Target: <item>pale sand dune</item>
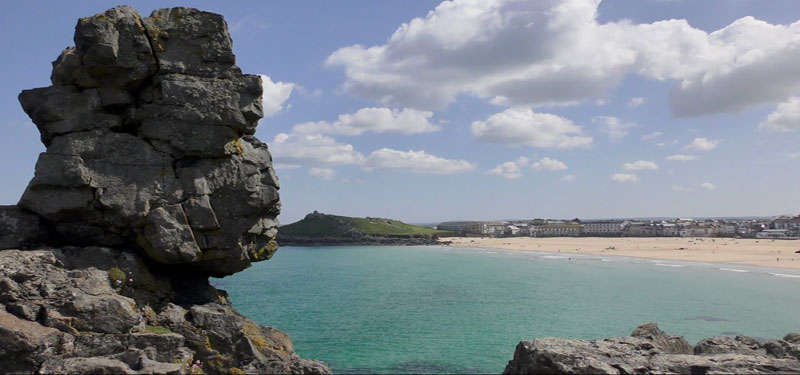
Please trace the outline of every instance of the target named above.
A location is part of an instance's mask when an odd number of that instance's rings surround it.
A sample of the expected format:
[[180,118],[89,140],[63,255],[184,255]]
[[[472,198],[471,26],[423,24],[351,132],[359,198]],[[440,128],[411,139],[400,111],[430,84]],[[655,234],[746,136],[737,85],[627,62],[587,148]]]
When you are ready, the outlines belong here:
[[[624,256],[670,260],[740,264],[792,269],[800,269],[800,254],[795,253],[800,247],[800,240],[739,239],[719,238],[613,238],[583,237],[571,238],[565,237],[543,238],[520,237],[504,238],[476,238],[457,237],[442,239],[452,241],[452,246],[471,248],[491,248],[520,251],[536,251],[572,254],[615,256]],[[612,246],[616,249],[606,249]]]

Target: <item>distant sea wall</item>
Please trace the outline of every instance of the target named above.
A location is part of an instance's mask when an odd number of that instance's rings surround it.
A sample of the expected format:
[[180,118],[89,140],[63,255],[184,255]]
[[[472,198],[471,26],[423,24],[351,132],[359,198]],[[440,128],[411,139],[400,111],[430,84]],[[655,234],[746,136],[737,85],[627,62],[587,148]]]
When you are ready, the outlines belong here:
[[385,236],[369,235],[345,236],[324,236],[322,237],[316,236],[279,235],[277,241],[279,246],[407,246],[430,245],[448,244],[448,241],[441,241],[438,236],[424,235],[389,235]]

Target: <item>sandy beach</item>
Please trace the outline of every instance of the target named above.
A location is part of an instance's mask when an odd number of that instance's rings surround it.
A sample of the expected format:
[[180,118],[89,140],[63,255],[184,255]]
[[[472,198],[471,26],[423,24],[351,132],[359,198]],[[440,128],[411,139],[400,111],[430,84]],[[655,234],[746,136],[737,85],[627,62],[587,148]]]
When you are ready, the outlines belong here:
[[455,237],[445,239],[452,241],[452,246],[471,248],[490,248],[519,251],[536,251],[556,253],[613,256],[625,256],[657,259],[738,264],[791,269],[800,269],[800,253],[794,253],[800,249],[800,240],[741,239],[719,238],[635,238],[561,237],[539,238],[526,237],[492,238]]

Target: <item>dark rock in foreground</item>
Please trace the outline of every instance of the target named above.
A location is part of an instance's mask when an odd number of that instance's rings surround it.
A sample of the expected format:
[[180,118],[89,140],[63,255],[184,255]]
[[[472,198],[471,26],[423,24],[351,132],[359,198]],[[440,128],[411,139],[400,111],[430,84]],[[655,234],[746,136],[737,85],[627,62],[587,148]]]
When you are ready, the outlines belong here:
[[630,336],[592,341],[555,338],[546,338],[522,341],[517,346],[513,359],[508,362],[503,374],[659,374],[664,373],[687,374],[731,374],[800,373],[800,334],[787,334],[784,339],[760,343],[750,337],[738,336],[734,338],[722,336],[702,340],[693,349],[683,337],[669,335],[658,329],[655,323],[648,323],[637,328]]
[[198,359],[204,373],[299,373],[322,374],[330,372],[321,362],[302,359],[294,352],[291,341],[286,334],[274,328],[264,327],[241,315],[232,308],[225,292],[213,288],[205,277],[190,278],[185,275],[173,278],[151,272],[140,257],[132,253],[101,247],[67,247],[58,249],[0,251],[0,369],[5,373],[69,373],[84,374],[107,373],[189,373]]

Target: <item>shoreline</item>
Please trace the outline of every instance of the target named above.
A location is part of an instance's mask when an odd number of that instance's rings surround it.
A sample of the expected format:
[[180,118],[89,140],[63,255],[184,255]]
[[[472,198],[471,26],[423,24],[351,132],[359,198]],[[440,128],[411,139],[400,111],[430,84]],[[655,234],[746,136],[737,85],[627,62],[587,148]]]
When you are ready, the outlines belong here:
[[451,242],[443,246],[479,249],[492,249],[523,252],[539,252],[567,256],[571,255],[625,257],[655,260],[706,263],[735,266],[754,266],[767,268],[800,271],[800,253],[795,253],[800,247],[800,240],[741,239],[719,238],[691,238],[657,237],[636,238],[628,237],[549,237],[545,238],[527,237],[493,238],[467,237],[453,237],[444,239]]

